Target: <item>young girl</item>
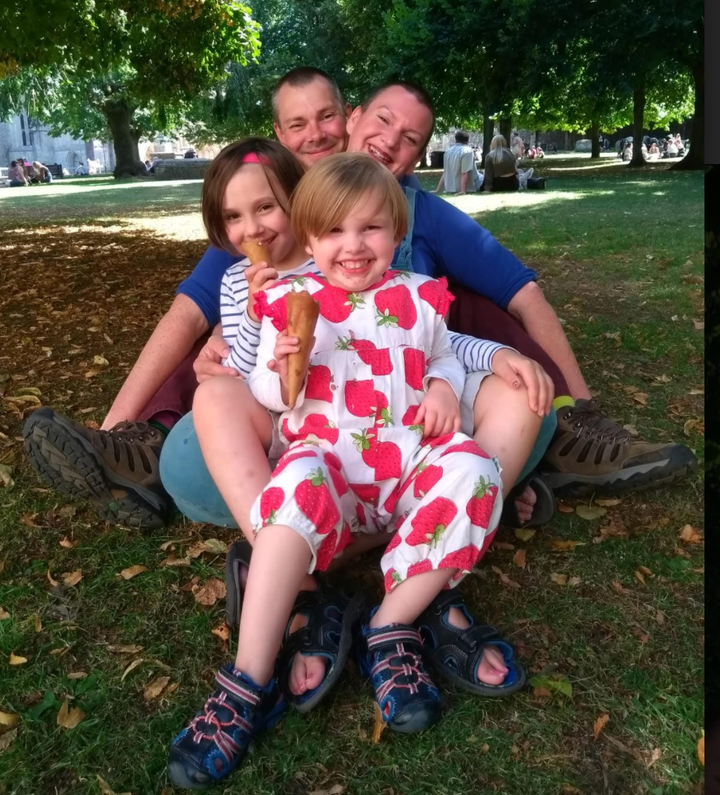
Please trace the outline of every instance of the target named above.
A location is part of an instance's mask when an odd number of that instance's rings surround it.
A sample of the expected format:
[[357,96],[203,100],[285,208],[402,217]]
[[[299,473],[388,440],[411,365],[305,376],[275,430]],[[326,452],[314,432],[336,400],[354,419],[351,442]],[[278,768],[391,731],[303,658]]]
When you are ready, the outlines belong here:
[[[464,370],[453,353],[443,318],[452,299],[443,283],[423,276],[389,271],[395,248],[406,232],[407,212],[403,193],[389,172],[366,155],[336,155],[321,162],[304,177],[294,195],[292,221],[296,239],[311,252],[322,275],[282,281],[254,296],[263,317],[257,364],[249,379],[253,395],[272,412],[284,412],[271,429],[272,416],[258,406],[252,410],[267,448],[273,431],[290,442],[269,484],[252,504],[253,551],[242,609],[237,658],[217,674],[218,687],[203,710],[173,742],[168,774],[179,786],[202,787],[226,777],[243,758],[250,738],[277,718],[283,705],[272,673],[295,598],[314,569],[324,569],[361,533],[396,532],[382,560],[387,594],[368,617],[359,637],[361,668],[371,676],[377,702],[388,725],[399,732],[418,732],[439,718],[440,696],[422,662],[420,637],[412,623],[443,588],[457,584],[484,552],[497,526],[502,504],[499,467],[474,441],[460,434],[459,398],[464,386]],[[204,382],[195,399],[195,422],[210,472],[228,484],[253,477],[254,450],[249,442],[232,460],[220,458],[228,430],[218,439],[218,415],[228,420],[238,390],[222,378]],[[295,409],[287,411],[287,356],[298,349],[298,341],[288,337],[284,326],[285,296],[298,287],[307,290],[321,306],[307,382]],[[491,686],[519,672],[506,643],[487,644],[476,674]],[[512,362],[525,358],[497,345],[493,360]]]

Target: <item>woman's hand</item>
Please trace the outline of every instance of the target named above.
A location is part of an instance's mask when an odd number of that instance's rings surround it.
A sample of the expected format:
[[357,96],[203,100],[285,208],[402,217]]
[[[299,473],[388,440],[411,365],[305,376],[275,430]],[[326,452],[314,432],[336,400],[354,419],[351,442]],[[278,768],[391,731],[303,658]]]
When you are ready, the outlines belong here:
[[198,383],[200,383],[209,378],[218,375],[232,376],[242,378],[243,376],[234,368],[225,366],[221,363],[230,353],[230,349],[221,336],[213,335],[208,340],[193,364]]
[[254,308],[254,297],[257,293],[271,288],[276,282],[278,275],[277,270],[271,267],[265,262],[260,262],[247,268],[244,273],[248,283],[249,290],[247,308],[248,316],[257,323],[259,320]]
[[440,378],[432,378],[428,390],[421,403],[413,424],[424,424],[424,438],[435,437],[445,434],[459,432],[461,427],[461,419],[458,399],[449,383]]
[[554,384],[541,365],[533,360],[507,348],[502,348],[493,355],[491,366],[492,371],[515,389],[524,384],[528,392],[528,404],[530,409],[541,417],[550,413],[554,396]]

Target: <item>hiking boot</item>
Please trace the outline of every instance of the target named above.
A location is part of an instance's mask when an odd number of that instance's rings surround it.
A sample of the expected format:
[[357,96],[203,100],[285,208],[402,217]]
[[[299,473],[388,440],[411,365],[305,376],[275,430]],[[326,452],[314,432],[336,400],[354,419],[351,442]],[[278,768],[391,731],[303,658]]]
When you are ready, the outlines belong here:
[[652,444],[635,438],[627,431],[608,419],[599,409],[595,401],[580,399],[571,407],[567,406],[557,410],[558,427],[554,438],[543,459],[542,476],[557,495],[577,496],[596,491],[614,494],[667,484],[684,476],[697,467],[697,459],[689,448],[678,444]]
[[92,502],[102,517],[109,522],[135,528],[159,528],[165,523],[171,502],[159,479],[159,457],[164,438],[161,432],[146,422],[121,422],[108,431],[90,429],[47,408],[40,408],[27,418],[23,431],[26,451],[33,466],[53,488],[71,497]]

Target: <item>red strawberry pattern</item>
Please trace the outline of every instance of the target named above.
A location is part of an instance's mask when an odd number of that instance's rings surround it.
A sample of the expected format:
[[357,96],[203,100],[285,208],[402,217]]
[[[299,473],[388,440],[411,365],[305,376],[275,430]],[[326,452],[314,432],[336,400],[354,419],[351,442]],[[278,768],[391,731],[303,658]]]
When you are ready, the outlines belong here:
[[429,559],[425,559],[412,564],[408,567],[407,574],[408,578],[415,575],[427,572],[433,570],[433,564]]
[[391,551],[400,546],[403,540],[400,534],[396,532],[388,544],[385,549],[385,554]]
[[338,496],[341,497],[348,492],[348,484],[340,471],[334,468],[329,468],[328,471]]
[[401,583],[403,578],[396,570],[391,568],[385,573],[384,580],[385,591],[389,593],[392,590],[400,583]]
[[367,521],[364,506],[360,503],[356,503],[356,514],[358,522],[361,526],[366,527],[367,525]]
[[316,453],[313,451],[304,451],[298,452],[295,450],[289,450],[280,458],[276,467],[273,473],[273,477],[277,477],[289,464],[296,460],[311,457],[316,457]]
[[[320,414],[310,414],[305,419],[305,421],[297,434],[293,434],[296,439],[304,439],[311,435],[328,441],[333,444],[337,443],[339,436],[339,432],[335,425],[324,415]],[[285,430],[285,420],[283,423],[283,432],[290,442],[291,441]]]
[[331,390],[332,376],[330,369],[327,366],[319,365],[309,367],[305,395],[306,399],[320,400],[332,403],[333,399],[333,394]]
[[260,512],[263,526],[275,524],[277,511],[282,505],[285,499],[285,495],[282,488],[272,486],[265,489],[261,495],[260,504]]
[[[378,486],[370,484],[360,484],[348,483],[350,488],[362,501],[375,507],[377,507],[380,494],[380,489]],[[361,523],[365,524],[364,518]]]
[[405,367],[405,378],[406,382],[412,389],[419,390],[423,390],[423,380],[426,370],[425,357],[423,351],[409,347],[403,348],[403,355]]
[[336,555],[338,554],[348,547],[354,540],[350,525],[347,521],[343,526],[341,534],[336,547]]
[[337,542],[337,531],[333,529],[325,536],[316,553],[316,568],[321,571],[327,570],[336,554]]
[[315,526],[318,533],[322,535],[330,532],[340,520],[340,515],[334,500],[328,488],[322,469],[319,468],[310,472],[308,476],[297,486],[295,493],[295,501],[300,510]]
[[453,551],[443,557],[437,568],[457,568],[463,571],[470,571],[473,567],[478,559],[480,552],[476,546],[470,544],[458,550]]
[[416,498],[422,498],[434,487],[441,478],[443,474],[443,467],[432,465],[428,466],[420,464],[420,471],[414,482],[414,486],[413,493]]
[[318,302],[320,314],[331,323],[339,323],[347,320],[355,309],[365,304],[365,300],[360,294],[347,292],[331,285],[326,285],[312,296]]
[[405,539],[407,544],[413,546],[428,544],[432,547],[437,547],[443,535],[457,513],[457,506],[450,500],[443,497],[438,497],[430,503],[420,508],[411,522],[412,530]]
[[328,466],[335,469],[339,471],[343,468],[339,458],[333,452],[324,451],[323,456],[324,460]]
[[466,508],[467,514],[473,524],[484,528],[488,528],[498,490],[497,487],[488,480],[481,476],[475,484],[472,496],[468,502]]
[[375,446],[375,479],[379,481],[400,477],[402,470],[402,456],[400,448],[394,442],[378,442]]
[[392,328],[400,327],[407,330],[413,328],[417,321],[417,312],[413,298],[407,286],[403,285],[398,285],[378,291],[375,296],[375,304],[377,308],[377,323],[379,327],[386,326]]
[[376,412],[375,385],[373,380],[351,380],[346,382],[344,395],[345,405],[346,409],[354,416],[361,417],[367,417],[374,416]]
[[447,281],[445,277],[425,282],[418,287],[418,294],[420,298],[430,304],[437,314],[444,318],[449,310],[450,305],[454,298],[447,288]]
[[394,424],[392,417],[392,411],[385,394],[379,391],[375,390],[374,394],[375,398],[375,404],[376,408],[375,415],[375,427],[388,427]]
[[389,349],[377,349],[374,343],[368,340],[355,339],[351,332],[348,338],[339,337],[336,343],[336,350],[351,350],[357,352],[360,358],[363,363],[370,365],[372,374],[376,376],[382,376],[389,375],[393,369]]
[[468,440],[453,446],[444,451],[442,455],[444,456],[453,453],[469,453],[489,460],[490,456],[484,452],[474,440],[468,438]]

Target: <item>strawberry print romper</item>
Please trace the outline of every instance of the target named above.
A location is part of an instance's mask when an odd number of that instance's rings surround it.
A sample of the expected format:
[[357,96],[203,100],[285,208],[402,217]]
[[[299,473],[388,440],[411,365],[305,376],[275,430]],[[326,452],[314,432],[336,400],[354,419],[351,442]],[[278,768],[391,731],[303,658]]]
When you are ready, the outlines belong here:
[[[431,378],[448,381],[457,397],[462,395],[465,373],[451,349],[444,317],[453,298],[445,281],[403,271],[388,271],[378,283],[362,293],[348,293],[311,274],[282,282],[255,297],[262,324],[257,364],[248,381],[255,398],[272,411],[281,412],[280,429],[289,446],[276,467],[271,481],[253,505],[250,518],[257,533],[264,525],[279,524],[291,527],[306,539],[314,555],[309,571],[326,569],[357,533],[395,532],[381,560],[387,592],[410,576],[438,568],[459,569],[450,585],[455,585],[470,570],[488,546],[498,525],[502,506],[499,466],[470,437],[455,433],[422,441],[423,428],[413,421]],[[279,376],[268,369],[278,332],[287,328],[286,295],[299,288],[308,291],[320,306],[307,380],[292,411],[282,402]]]

